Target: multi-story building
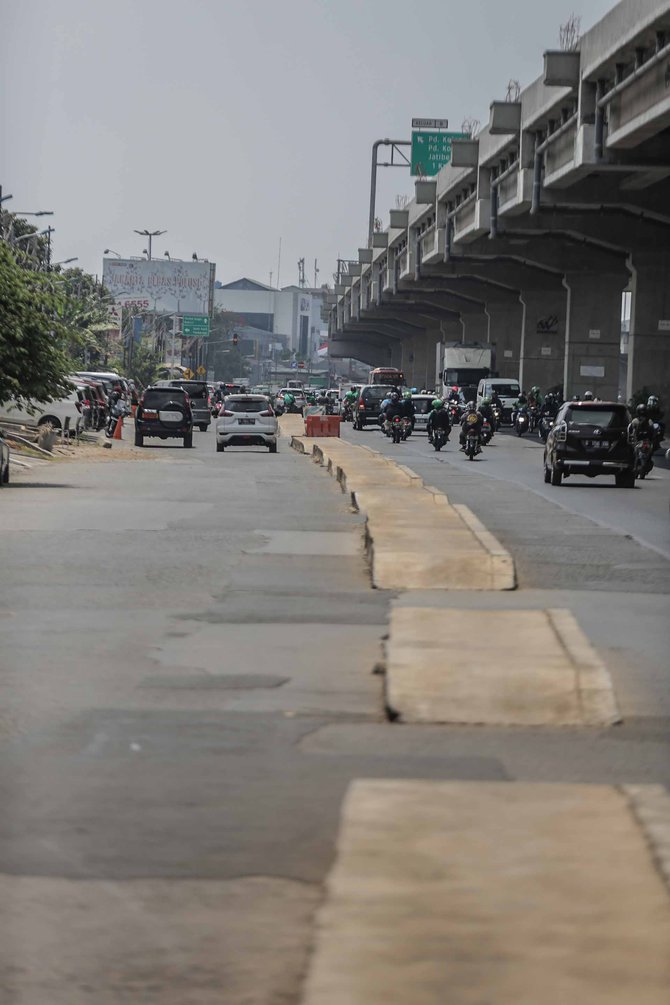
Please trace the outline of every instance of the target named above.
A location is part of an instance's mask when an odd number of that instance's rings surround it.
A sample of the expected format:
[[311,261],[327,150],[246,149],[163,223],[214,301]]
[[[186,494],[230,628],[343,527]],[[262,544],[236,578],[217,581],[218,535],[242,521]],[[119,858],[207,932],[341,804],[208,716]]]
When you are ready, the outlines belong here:
[[293,286],[277,289],[244,277],[227,284],[215,283],[214,305],[235,315],[246,326],[285,337],[285,343],[292,353],[307,360],[316,359],[319,347],[327,336],[327,325],[322,319],[322,307],[326,289],[310,289]]

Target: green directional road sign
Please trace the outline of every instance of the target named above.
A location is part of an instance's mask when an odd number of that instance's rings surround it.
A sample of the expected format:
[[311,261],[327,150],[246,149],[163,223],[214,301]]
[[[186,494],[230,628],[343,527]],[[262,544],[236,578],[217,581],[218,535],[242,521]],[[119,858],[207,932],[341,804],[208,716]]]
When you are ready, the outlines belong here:
[[209,316],[191,315],[184,315],[182,322],[182,333],[184,337],[208,337],[210,333]]
[[412,131],[411,163],[411,175],[416,176],[431,177],[436,175],[442,167],[450,162],[451,158],[452,140],[457,139],[467,139],[470,135],[460,132],[434,131]]

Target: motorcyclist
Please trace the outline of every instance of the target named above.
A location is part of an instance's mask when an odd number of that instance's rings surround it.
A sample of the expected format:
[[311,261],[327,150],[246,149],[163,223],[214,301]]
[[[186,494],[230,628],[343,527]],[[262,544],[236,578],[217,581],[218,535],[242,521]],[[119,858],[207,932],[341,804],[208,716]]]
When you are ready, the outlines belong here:
[[482,400],[479,407],[479,411],[483,417],[489,421],[493,428],[494,422],[494,417],[491,397],[485,396]]
[[527,409],[529,404],[528,397],[524,391],[522,390],[513,405],[511,418],[513,425],[516,420],[518,413],[523,409]]
[[663,421],[664,413],[661,407],[659,398],[655,395],[650,395],[646,404],[646,409],[647,415],[650,421],[658,427],[654,432],[654,450],[658,449],[665,435],[665,424]]
[[468,433],[473,431],[481,435],[483,421],[483,417],[480,411],[478,410],[474,401],[469,401],[466,406],[461,423],[461,432],[459,436],[460,449],[465,451],[465,444]]
[[[652,443],[652,455],[655,448],[654,444],[657,433],[654,422],[648,414],[648,408],[643,404],[639,404],[636,408],[636,413],[635,417],[630,424],[629,429],[636,444],[647,439]],[[644,474],[648,473],[652,470],[654,463],[651,456],[649,456]]]
[[402,414],[404,418],[408,418],[411,422],[412,430],[414,429],[415,421],[415,408],[412,399],[412,392],[408,390],[403,394],[402,403],[403,410]]
[[559,407],[555,394],[551,392],[548,392],[541,407],[540,413],[540,417],[549,416],[547,417],[555,418]]
[[397,416],[402,417],[403,413],[404,403],[397,392],[392,392],[388,403],[382,412],[385,420],[390,422]]
[[582,397],[582,400],[587,401],[593,401],[594,399],[594,395],[592,391],[588,390],[586,391],[585,391]]
[[449,412],[442,399],[436,397],[432,402],[427,424],[427,430],[429,442],[433,443],[433,431],[437,429],[444,429],[448,440],[451,430],[451,422]]
[[541,407],[543,399],[539,386],[534,385],[531,390],[528,396],[528,404],[530,408],[534,406],[539,409]]

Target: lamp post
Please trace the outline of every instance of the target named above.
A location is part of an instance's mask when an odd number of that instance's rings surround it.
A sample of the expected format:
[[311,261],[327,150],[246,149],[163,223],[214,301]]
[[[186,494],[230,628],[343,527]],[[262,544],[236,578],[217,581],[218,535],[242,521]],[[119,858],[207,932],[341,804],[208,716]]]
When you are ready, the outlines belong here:
[[59,262],[53,263],[53,267],[55,267],[67,264],[78,261],[78,257],[71,257]]
[[152,237],[159,236],[167,232],[166,230],[158,230],[151,232],[148,229],[140,230],[135,229],[134,232],[141,236],[146,236],[148,240],[148,246],[147,257],[149,261],[152,259]]
[[108,248],[105,248],[103,254],[107,255],[111,253],[111,254],[115,255],[119,258],[123,257],[117,252],[112,249]]

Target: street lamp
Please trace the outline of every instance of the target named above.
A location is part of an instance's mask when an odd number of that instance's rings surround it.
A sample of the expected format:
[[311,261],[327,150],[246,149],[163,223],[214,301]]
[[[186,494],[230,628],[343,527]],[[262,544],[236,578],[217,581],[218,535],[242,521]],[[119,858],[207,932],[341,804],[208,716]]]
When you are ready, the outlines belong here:
[[108,248],[104,249],[103,255],[104,253],[106,255],[111,253],[111,254],[115,255],[119,258],[123,257],[117,252],[112,249]]
[[21,241],[26,240],[33,239],[46,234],[50,232],[50,228],[48,228],[43,231],[38,233],[36,232],[26,234],[13,238],[13,243],[16,244]]
[[64,260],[60,262],[53,263],[53,267],[64,265],[69,263],[78,261],[78,257],[71,257],[69,258]]
[[[12,214],[16,216],[49,216],[54,215],[54,211],[45,211],[36,211],[32,212],[28,211],[12,211]],[[12,198],[11,197],[4,197],[6,198]]]
[[148,239],[148,250],[147,252],[148,260],[151,260],[152,238],[156,236],[159,236],[167,232],[166,230],[158,230],[151,232],[146,229],[142,230],[136,230],[135,228],[134,232],[141,236],[146,236]]

